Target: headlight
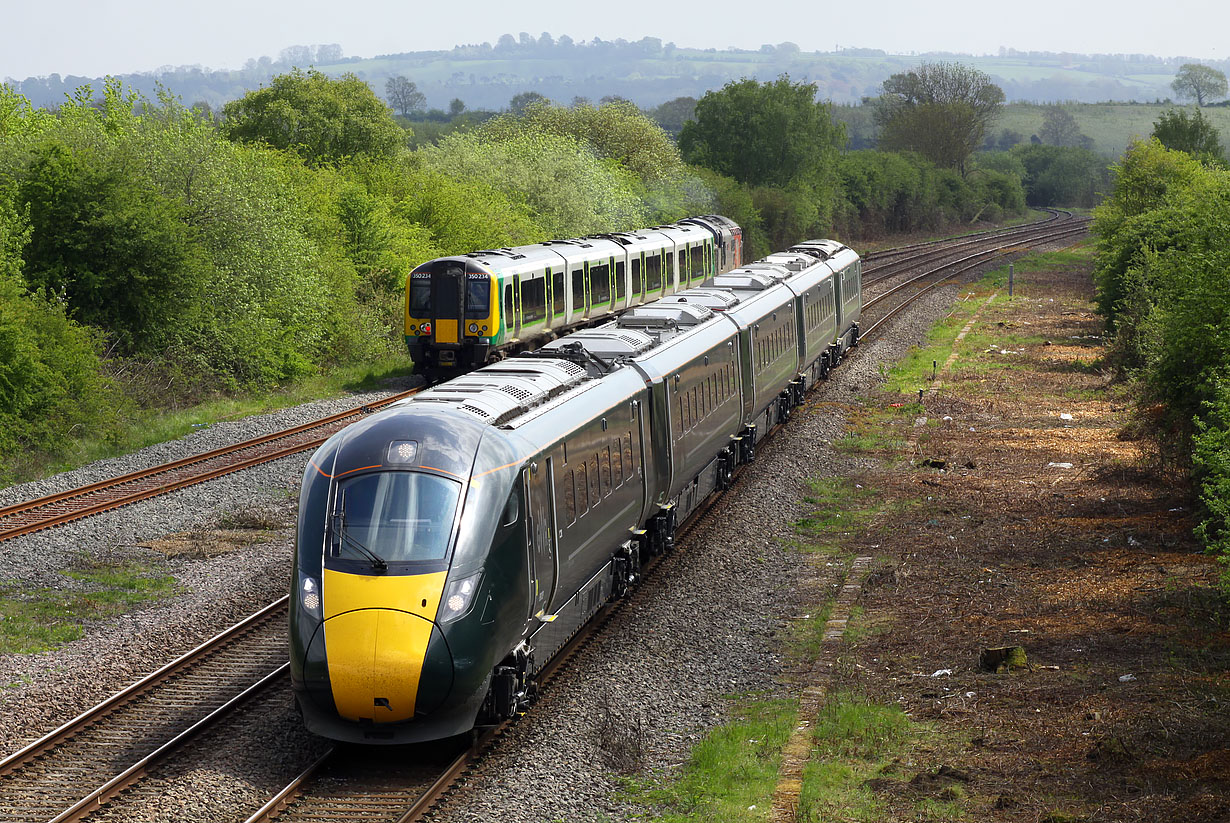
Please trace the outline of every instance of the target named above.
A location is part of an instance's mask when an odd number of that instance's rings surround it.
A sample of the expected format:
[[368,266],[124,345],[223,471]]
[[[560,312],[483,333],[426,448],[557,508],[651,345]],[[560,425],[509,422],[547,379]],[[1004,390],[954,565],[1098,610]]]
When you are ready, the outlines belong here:
[[422,334],[431,334],[431,323],[422,323],[421,330]]
[[488,327],[487,325],[483,325],[482,324],[481,329],[484,333],[488,331]]
[[446,587],[437,622],[443,623],[458,619],[468,612],[474,599],[474,595],[478,588],[481,572],[467,577],[451,581]]
[[409,327],[409,332],[414,333],[417,331],[417,325],[415,324],[410,324]]
[[477,333],[478,329],[477,323],[471,323],[469,326],[469,332],[472,334]]
[[322,604],[321,599],[320,585],[316,579],[308,576],[303,576],[300,588],[301,605],[310,616],[320,619],[322,614],[321,608]]

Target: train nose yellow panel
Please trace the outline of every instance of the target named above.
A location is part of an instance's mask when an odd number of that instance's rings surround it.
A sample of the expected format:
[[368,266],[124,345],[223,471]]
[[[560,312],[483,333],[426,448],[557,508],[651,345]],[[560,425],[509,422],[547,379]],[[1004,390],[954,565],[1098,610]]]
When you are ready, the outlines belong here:
[[459,332],[459,321],[452,319],[436,319],[436,333],[435,335],[437,342],[448,344],[455,344],[460,341]]
[[334,700],[339,714],[351,720],[368,719],[378,723],[403,721],[413,717],[417,692],[425,655],[433,624],[429,620],[404,612],[385,609],[364,609],[341,614],[327,621],[324,627],[327,659]]
[[378,723],[403,721],[413,717],[421,674],[446,576],[446,572],[404,576],[380,575],[354,575],[325,569],[323,582],[324,634],[327,664],[334,700],[339,714],[351,720],[368,719]]

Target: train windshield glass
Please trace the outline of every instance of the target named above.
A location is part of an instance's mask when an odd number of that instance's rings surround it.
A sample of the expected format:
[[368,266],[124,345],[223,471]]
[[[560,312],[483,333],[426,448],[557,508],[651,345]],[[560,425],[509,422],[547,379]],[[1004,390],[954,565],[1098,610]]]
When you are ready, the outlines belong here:
[[430,317],[431,301],[431,282],[429,278],[412,278],[410,284],[409,307],[409,314],[413,317]]
[[490,312],[490,288],[489,279],[484,275],[469,274],[467,281],[465,310],[467,317],[476,318],[485,318]]
[[356,553],[351,548],[356,540],[365,549],[386,562],[438,561],[445,559],[455,514],[462,488],[460,483],[432,475],[414,472],[380,472],[360,476],[344,483],[339,490],[338,503],[341,516],[341,527],[347,540],[340,540],[336,546],[337,556],[353,557]]

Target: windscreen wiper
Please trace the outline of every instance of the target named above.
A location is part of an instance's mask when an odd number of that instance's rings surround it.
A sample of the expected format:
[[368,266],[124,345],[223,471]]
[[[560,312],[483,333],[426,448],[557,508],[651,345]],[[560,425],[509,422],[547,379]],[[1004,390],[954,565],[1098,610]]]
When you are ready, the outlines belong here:
[[345,524],[345,492],[341,491],[338,497],[337,506],[331,515],[329,529],[335,538],[347,541],[370,561],[374,567],[382,571],[387,569],[387,563],[384,559],[346,531]]

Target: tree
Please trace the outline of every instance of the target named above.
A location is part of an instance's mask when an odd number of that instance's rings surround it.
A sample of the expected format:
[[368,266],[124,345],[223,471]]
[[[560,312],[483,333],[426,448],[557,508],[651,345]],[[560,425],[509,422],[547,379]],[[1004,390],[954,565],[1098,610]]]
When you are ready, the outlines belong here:
[[404,116],[423,109],[426,103],[425,95],[418,91],[416,84],[403,76],[399,75],[387,79],[385,87],[386,96],[390,103],[395,108]]
[[540,93],[533,91],[526,91],[513,96],[510,101],[509,106],[510,112],[516,116],[522,116],[531,105],[537,103],[549,103],[549,99]]
[[1201,64],[1183,64],[1171,85],[1173,90],[1180,99],[1194,99],[1198,107],[1202,107],[1209,101],[1226,96],[1228,87],[1226,75],[1220,71]]
[[450,102],[448,111],[450,118],[455,118],[461,115],[465,111],[466,107],[465,103],[459,98],[453,98]]
[[892,75],[883,83],[883,92],[876,107],[876,119],[881,129],[879,144],[882,149],[916,151],[940,166],[958,169],[963,175],[967,158],[983,141],[988,129],[998,115],[1004,100],[1004,93],[984,72],[956,63],[924,63],[916,69]]
[[1086,148],[1092,148],[1092,139],[1082,133],[1075,117],[1064,107],[1057,105],[1046,106],[1043,115],[1043,123],[1038,135],[1046,145]]
[[1205,160],[1224,161],[1224,150],[1220,142],[1218,130],[1203,115],[1198,108],[1193,110],[1190,115],[1184,109],[1171,109],[1162,113],[1154,124],[1153,136],[1168,149],[1183,151]]
[[816,102],[816,84],[793,83],[784,75],[772,82],[762,83],[749,79],[727,83],[721,90],[707,92],[695,106],[695,119],[683,124],[678,143],[685,159],[750,185],[786,186],[796,179],[813,180],[832,174],[837,152],[844,141],[844,129],[833,121],[829,105]]
[[647,110],[648,116],[655,120],[667,133],[677,137],[681,131],[685,122],[694,119],[697,100],[692,97],[685,96],[666,101],[653,109]]
[[350,72],[334,80],[316,70],[295,70],[289,73],[275,76],[268,87],[263,87],[225,105],[223,131],[230,139],[241,142],[263,143],[273,147],[296,152],[310,164],[316,166],[354,156],[393,156],[406,145],[407,133],[392,119],[390,111],[366,83]]

